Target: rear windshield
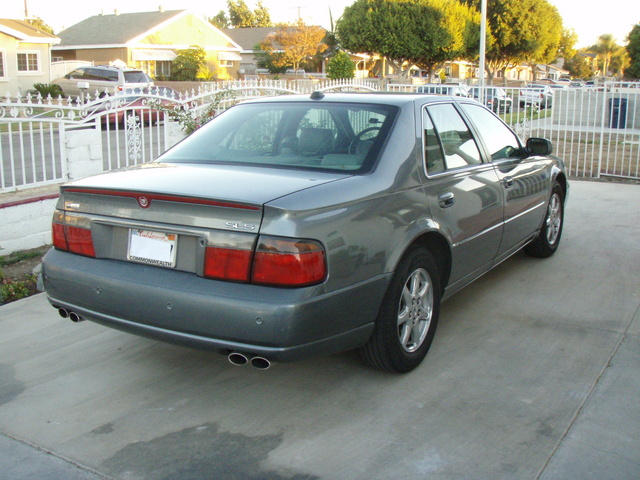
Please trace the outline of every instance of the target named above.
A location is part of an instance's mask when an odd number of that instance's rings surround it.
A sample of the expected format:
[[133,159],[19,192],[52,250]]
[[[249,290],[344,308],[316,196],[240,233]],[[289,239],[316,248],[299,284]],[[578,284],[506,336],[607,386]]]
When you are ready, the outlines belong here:
[[368,171],[375,161],[397,113],[397,108],[392,106],[320,102],[242,104],[233,107],[217,117],[159,158],[160,162],[235,164],[247,164],[273,167],[334,170],[361,172]]
[[144,72],[140,71],[128,71],[124,73],[124,77],[125,83],[148,83],[152,81],[149,78]]

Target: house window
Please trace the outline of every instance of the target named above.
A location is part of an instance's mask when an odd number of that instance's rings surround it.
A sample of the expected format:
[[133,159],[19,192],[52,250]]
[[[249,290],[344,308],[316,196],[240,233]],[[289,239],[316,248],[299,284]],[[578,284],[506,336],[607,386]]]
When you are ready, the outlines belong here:
[[39,72],[39,54],[36,52],[20,52],[17,54],[18,72]]
[[5,51],[1,49],[0,50],[0,79],[5,79],[6,75],[6,62]]
[[161,76],[168,78],[171,74],[171,61],[156,61],[155,64],[155,75],[156,77]]
[[219,60],[219,66],[221,67],[230,68],[228,67],[233,67],[233,62],[229,60]]

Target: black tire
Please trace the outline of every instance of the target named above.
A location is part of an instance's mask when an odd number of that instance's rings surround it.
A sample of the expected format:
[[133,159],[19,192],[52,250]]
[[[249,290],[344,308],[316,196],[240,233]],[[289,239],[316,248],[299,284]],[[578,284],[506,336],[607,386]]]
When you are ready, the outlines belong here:
[[432,255],[424,248],[412,248],[407,252],[395,271],[380,308],[374,330],[367,344],[360,349],[360,354],[364,361],[376,368],[395,373],[406,373],[417,367],[425,357],[431,345],[436,330],[439,314],[441,293],[439,272]]
[[560,184],[555,182],[552,189],[544,221],[540,232],[536,239],[524,247],[525,253],[531,256],[541,258],[547,258],[554,254],[558,247],[560,242],[564,221],[564,192]]

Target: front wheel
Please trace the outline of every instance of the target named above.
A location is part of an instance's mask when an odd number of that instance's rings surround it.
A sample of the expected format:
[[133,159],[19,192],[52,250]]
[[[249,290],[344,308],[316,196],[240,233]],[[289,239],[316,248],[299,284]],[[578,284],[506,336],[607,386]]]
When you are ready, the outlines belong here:
[[406,373],[417,367],[427,354],[435,334],[439,314],[441,290],[439,273],[434,259],[427,250],[420,248],[410,249],[396,269],[382,303],[373,333],[367,344],[360,349],[360,354],[365,361],[376,368],[397,373]]
[[564,191],[559,183],[555,182],[553,186],[544,222],[541,231],[536,239],[524,247],[524,250],[528,255],[541,258],[545,258],[553,255],[558,248],[562,232],[564,220]]

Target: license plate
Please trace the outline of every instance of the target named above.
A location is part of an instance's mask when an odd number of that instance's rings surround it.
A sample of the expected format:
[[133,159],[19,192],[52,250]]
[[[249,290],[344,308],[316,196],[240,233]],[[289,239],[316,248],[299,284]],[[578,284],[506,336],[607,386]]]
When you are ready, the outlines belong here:
[[174,268],[176,263],[177,235],[173,234],[139,229],[131,229],[130,234],[128,256],[128,260],[147,264]]

